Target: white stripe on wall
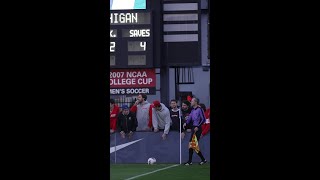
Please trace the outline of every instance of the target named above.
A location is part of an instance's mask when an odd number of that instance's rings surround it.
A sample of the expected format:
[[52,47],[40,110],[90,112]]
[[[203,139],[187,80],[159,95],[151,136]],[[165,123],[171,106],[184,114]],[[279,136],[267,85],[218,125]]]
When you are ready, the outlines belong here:
[[163,21],[191,21],[198,20],[198,14],[164,14],[163,17]]
[[163,10],[166,11],[183,11],[194,10],[198,10],[198,3],[175,3],[173,4],[164,4],[163,6]]
[[198,39],[198,34],[185,34],[181,35],[164,35],[164,42],[192,42],[196,41],[197,43]]
[[182,31],[198,31],[198,24],[164,24],[163,29],[164,27],[164,32]]

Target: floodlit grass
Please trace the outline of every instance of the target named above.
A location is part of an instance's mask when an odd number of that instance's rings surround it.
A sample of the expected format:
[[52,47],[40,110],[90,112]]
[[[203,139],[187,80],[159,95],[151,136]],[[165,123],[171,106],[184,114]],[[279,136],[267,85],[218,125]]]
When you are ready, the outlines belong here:
[[[193,165],[189,166],[180,165],[172,168],[166,169],[143,176],[136,178],[138,180],[172,180],[170,179],[177,180],[210,180],[210,163],[203,165],[198,165],[198,163],[194,163]],[[143,174],[147,173],[174,165],[175,164],[157,164],[153,165],[141,164],[112,164],[110,171],[111,176],[111,180],[122,180]]]

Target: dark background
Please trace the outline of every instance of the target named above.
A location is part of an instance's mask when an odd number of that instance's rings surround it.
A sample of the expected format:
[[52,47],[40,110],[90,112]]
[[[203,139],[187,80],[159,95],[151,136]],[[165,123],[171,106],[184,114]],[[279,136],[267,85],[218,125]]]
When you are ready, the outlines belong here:
[[[109,167],[106,143],[109,137],[105,111],[108,105],[104,100],[110,98],[105,93],[108,88],[108,80],[105,75],[108,71],[107,52],[109,23],[106,14],[110,4],[106,1],[79,1],[64,1],[44,2],[14,1],[5,8],[2,24],[3,46],[2,70],[3,110],[2,126],[4,134],[2,143],[4,170],[11,179],[25,178],[38,179],[108,179]],[[211,32],[212,100],[213,108],[215,112],[212,130],[212,179],[251,179],[301,177],[306,178],[310,173],[305,170],[308,164],[306,160],[312,160],[311,152],[315,149],[308,142],[314,131],[305,129],[313,126],[307,120],[319,118],[310,115],[316,106],[311,106],[312,102],[317,102],[312,94],[315,90],[315,66],[308,62],[315,59],[311,51],[315,49],[310,40],[314,39],[313,30],[312,10],[303,10],[305,6],[298,4],[293,7],[288,4],[256,2],[232,2],[212,1],[213,13]]]

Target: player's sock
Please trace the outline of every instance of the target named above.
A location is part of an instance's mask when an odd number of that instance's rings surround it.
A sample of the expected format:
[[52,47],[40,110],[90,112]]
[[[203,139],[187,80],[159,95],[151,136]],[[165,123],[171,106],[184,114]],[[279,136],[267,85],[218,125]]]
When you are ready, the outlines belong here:
[[205,159],[202,154],[200,150],[197,154],[198,154],[202,161],[205,161]]
[[192,162],[193,149],[191,148],[189,148],[189,161],[187,162]]

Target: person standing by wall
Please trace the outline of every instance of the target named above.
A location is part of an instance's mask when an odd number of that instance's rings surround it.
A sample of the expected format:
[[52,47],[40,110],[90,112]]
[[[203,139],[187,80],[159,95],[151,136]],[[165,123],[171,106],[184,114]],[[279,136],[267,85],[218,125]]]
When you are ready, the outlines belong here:
[[134,114],[129,111],[129,107],[127,105],[123,105],[122,108],[122,110],[118,117],[117,124],[117,126],[120,132],[122,138],[126,138],[125,137],[127,134],[129,138],[132,136],[134,131],[136,131],[136,128],[138,124],[136,118]]
[[[181,107],[182,119],[182,123],[183,125],[186,121],[188,117],[191,112],[190,102],[187,100],[183,102]],[[181,136],[181,137],[183,140],[186,134],[186,132],[189,132],[190,134],[191,130],[188,124],[187,123],[186,129],[182,129]]]
[[[180,131],[180,126],[183,131],[182,124],[183,126],[182,119],[182,115],[181,111],[177,106],[177,101],[173,99],[173,100],[170,101],[170,105],[171,109],[169,110],[170,112],[170,117],[172,122],[171,129],[171,130],[176,131]],[[181,123],[180,124],[180,119],[181,119]]]
[[210,130],[210,107],[208,107],[205,112],[205,115],[206,121],[202,126],[202,132],[201,137],[205,136]]
[[162,103],[158,102],[160,101],[155,101],[153,102],[152,117],[152,122],[154,130],[154,132],[158,132],[159,130],[163,130],[162,138],[165,140],[169,132],[171,124],[171,121],[169,109]]
[[136,116],[138,124],[136,131],[151,131],[152,129],[152,109],[151,105],[147,100],[147,95],[145,94],[139,94],[135,103],[131,108],[130,111],[136,114]]
[[[191,103],[192,108],[193,108],[187,120],[183,125],[184,128],[187,126],[185,125],[191,123],[192,127],[191,126],[192,133],[191,137],[189,141],[189,158],[188,162],[185,163],[185,165],[192,165],[192,161],[193,151],[195,150],[197,154],[201,159],[201,162],[198,164],[202,165],[207,162],[201,152],[198,146],[195,149],[192,145],[192,144],[195,140],[197,144],[199,142],[202,131],[201,125],[202,127],[202,125],[205,121],[204,113],[202,109],[199,105],[199,99],[197,98],[192,98]],[[193,139],[196,137],[196,140]],[[194,134],[195,136],[195,137],[193,136]]]
[[117,125],[117,118],[120,110],[118,106],[115,104],[115,100],[114,99],[110,99],[110,134],[114,133],[116,131]]

